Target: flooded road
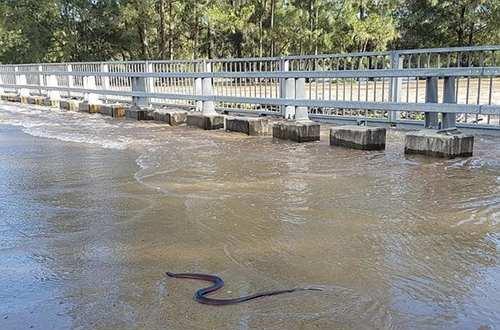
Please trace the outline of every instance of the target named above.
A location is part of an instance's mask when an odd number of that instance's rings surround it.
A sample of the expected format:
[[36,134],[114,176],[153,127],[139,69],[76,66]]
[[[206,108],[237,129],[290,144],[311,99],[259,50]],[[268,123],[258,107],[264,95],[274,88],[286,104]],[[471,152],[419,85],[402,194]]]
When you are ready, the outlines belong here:
[[[329,147],[326,135],[321,143],[297,144],[262,137],[170,127],[156,123],[113,120],[100,116],[0,104],[0,329],[134,329],[185,329],[436,328],[494,329],[500,322],[500,138],[476,136],[475,156],[469,159],[439,160],[403,154],[404,132],[389,131],[386,152],[368,152]],[[268,290],[308,286],[322,287],[323,291],[297,292],[226,307],[202,306],[191,299],[195,291],[208,283],[165,278],[165,271],[213,273],[222,277],[227,284],[215,297],[228,298]]]

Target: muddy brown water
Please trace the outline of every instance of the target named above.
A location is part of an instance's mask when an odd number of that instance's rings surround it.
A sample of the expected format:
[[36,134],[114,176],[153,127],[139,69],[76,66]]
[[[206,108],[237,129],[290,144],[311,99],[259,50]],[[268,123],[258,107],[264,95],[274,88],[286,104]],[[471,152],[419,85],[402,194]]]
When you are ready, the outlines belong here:
[[[224,329],[441,328],[493,329],[500,325],[500,137],[476,136],[476,154],[470,159],[442,160],[403,155],[404,132],[390,130],[386,152],[366,152],[330,147],[325,135],[321,143],[297,144],[222,132],[211,132],[146,123],[114,120],[100,116],[0,104],[0,329]],[[215,296],[226,298],[268,290],[315,285],[323,290],[270,297],[234,306],[218,307],[199,305],[192,298],[194,291],[207,283],[165,278],[165,271],[214,273],[222,277],[227,285]]]

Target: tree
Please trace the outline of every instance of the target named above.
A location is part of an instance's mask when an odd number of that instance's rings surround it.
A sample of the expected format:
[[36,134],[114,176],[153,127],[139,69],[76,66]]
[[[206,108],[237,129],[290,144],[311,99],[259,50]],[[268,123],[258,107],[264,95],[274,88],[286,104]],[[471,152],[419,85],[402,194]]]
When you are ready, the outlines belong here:
[[492,0],[406,0],[398,10],[398,25],[402,37],[396,42],[394,46],[408,48],[426,47],[463,46],[481,44],[500,44],[500,2]]

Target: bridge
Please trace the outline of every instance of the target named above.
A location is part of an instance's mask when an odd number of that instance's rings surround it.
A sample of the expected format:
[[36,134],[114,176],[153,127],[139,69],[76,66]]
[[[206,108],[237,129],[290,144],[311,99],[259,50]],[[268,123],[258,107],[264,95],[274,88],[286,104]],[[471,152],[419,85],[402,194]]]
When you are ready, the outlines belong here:
[[[224,128],[251,134],[266,134],[272,132],[274,137],[302,142],[319,140],[320,122],[349,125],[330,129],[330,144],[365,149],[383,149],[385,145],[385,128],[390,127],[422,129],[406,135],[406,152],[448,157],[473,155],[473,136],[462,131],[473,130],[482,133],[500,133],[500,69],[497,65],[500,55],[500,45],[490,46],[387,51],[328,55],[199,60],[104,62],[0,65],[0,91],[4,100],[24,102],[140,119],[166,120],[171,124],[184,123],[206,129]],[[161,112],[158,108],[176,108]],[[282,119],[273,124],[272,118]]]

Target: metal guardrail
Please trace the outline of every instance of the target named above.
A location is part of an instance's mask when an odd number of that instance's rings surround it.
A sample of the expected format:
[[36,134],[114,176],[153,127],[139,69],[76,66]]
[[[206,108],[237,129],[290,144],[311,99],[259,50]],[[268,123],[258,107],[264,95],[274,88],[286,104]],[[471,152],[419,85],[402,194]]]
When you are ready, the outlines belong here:
[[149,61],[0,65],[0,89],[25,93],[30,90],[43,95],[55,91],[68,97],[87,97],[98,94],[101,99],[160,104],[174,104],[201,108],[203,102],[214,102],[219,110],[231,112],[263,114],[289,117],[294,115],[290,107],[307,107],[312,117],[324,120],[329,119],[355,118],[395,124],[424,119],[424,113],[455,113],[459,123],[481,127],[500,129],[500,69],[497,65],[500,55],[500,46],[448,48],[305,56],[293,56],[274,58],[254,58],[180,61]]

